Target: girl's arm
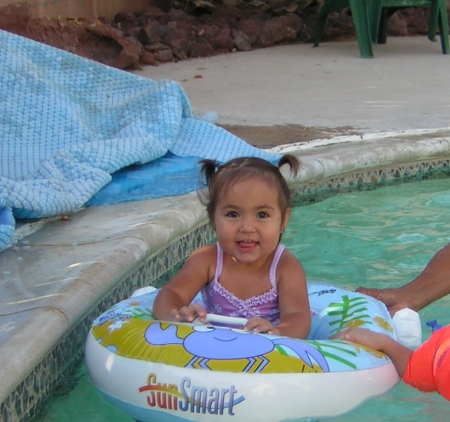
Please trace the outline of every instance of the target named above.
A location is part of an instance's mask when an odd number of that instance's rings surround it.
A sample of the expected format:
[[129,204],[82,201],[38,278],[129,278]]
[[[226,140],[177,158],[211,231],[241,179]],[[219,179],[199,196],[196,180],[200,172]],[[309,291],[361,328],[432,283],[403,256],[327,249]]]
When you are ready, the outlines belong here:
[[397,342],[397,341],[385,334],[375,332],[361,328],[350,328],[341,332],[334,337],[360,344],[366,347],[383,352],[391,359],[400,377],[403,377],[408,362],[413,352],[413,351]]
[[216,259],[216,247],[214,243],[213,245],[207,245],[196,250],[187,260],[179,272],[160,290],[154,302],[153,311],[155,317],[160,320],[181,321],[191,322],[198,317],[203,321],[206,316],[205,310],[198,304],[191,305],[192,301],[202,288],[213,277]]
[[278,286],[280,314],[281,322],[276,328],[281,335],[297,338],[306,339],[310,331],[311,321],[311,317],[305,272],[299,261],[286,249],[282,255],[277,269],[278,275]]

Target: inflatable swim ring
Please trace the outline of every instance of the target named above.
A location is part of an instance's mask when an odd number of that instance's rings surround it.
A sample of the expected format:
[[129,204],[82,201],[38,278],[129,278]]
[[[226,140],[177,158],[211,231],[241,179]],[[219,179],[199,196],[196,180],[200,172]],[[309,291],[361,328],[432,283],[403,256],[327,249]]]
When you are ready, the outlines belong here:
[[306,340],[246,332],[240,329],[208,324],[204,325],[158,321],[153,318],[152,307],[157,291],[141,292],[115,305],[94,321],[86,342],[85,356],[88,371],[95,385],[107,401],[138,421],[262,421],[311,420],[339,415],[349,411],[367,400],[390,390],[399,380],[396,370],[386,355],[344,340],[328,340],[329,337],[350,326],[359,326],[395,337],[391,318],[385,306],[371,297],[323,283],[309,283],[308,290],[312,312],[312,324],[310,338]]

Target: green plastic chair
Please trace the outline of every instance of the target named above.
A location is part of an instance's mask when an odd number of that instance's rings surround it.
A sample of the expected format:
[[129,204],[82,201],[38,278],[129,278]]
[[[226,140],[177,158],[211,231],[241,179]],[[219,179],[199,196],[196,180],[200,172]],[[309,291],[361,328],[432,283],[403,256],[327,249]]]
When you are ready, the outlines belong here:
[[371,0],[326,0],[320,10],[316,21],[316,25],[313,42],[314,47],[318,46],[320,41],[328,14],[332,12],[337,12],[347,7],[350,7],[353,19],[357,39],[361,57],[365,58],[369,58],[373,57],[370,28],[372,23],[369,19],[369,10],[375,10],[370,3]]
[[428,37],[431,41],[435,41],[436,30],[439,25],[439,29],[442,51],[445,54],[449,54],[449,32],[447,10],[446,0],[371,0],[370,9],[369,13],[371,22],[371,27],[372,41],[379,44],[385,44],[387,39],[388,25],[388,20],[396,10],[413,7],[431,7],[428,32]]
[[435,41],[437,26],[439,28],[442,51],[445,54],[450,54],[449,41],[449,32],[446,0],[326,0],[321,8],[317,17],[313,43],[314,47],[318,46],[320,41],[328,14],[332,12],[337,12],[350,6],[361,56],[364,58],[373,57],[372,47],[371,42],[382,44],[386,43],[388,28],[388,21],[391,15],[396,11],[400,9],[412,7],[431,7],[428,33],[428,37],[431,41]]

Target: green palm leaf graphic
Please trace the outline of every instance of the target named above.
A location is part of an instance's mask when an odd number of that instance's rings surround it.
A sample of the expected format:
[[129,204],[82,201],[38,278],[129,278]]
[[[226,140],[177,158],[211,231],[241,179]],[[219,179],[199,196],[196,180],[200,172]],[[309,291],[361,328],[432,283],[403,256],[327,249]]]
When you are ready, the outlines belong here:
[[132,317],[138,319],[146,319],[146,320],[150,319],[154,319],[152,311],[148,308],[144,308],[136,307],[134,309],[133,307]]
[[[334,360],[339,362],[353,369],[357,369],[357,365],[350,360],[345,359],[344,354],[348,354],[350,359],[358,356],[354,349],[350,349],[345,347],[340,346],[338,342],[323,342],[311,340],[310,342],[325,358]],[[340,354],[333,353],[335,352]]]
[[336,303],[332,303],[328,306],[327,311],[328,316],[336,318],[339,318],[329,322],[333,332],[336,333],[353,321],[358,320],[362,320],[366,324],[372,324],[372,318],[368,312],[367,304],[368,306],[368,300],[362,297],[356,297],[351,299],[346,295],[341,296],[342,302]]

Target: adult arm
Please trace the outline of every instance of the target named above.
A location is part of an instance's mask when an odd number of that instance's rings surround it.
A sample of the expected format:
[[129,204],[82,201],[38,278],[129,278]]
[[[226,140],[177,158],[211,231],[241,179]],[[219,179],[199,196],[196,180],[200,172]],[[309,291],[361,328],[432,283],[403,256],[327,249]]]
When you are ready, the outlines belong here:
[[450,243],[436,253],[421,273],[413,280],[409,283],[397,288],[380,289],[359,287],[357,291],[371,296],[385,303],[392,316],[399,310],[407,307],[416,311],[445,296],[450,294]]

